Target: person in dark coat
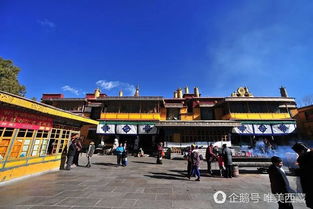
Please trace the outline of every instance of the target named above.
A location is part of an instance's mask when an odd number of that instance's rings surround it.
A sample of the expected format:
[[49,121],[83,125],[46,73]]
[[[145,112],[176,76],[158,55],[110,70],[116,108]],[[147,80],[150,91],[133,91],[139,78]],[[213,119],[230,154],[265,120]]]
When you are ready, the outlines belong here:
[[214,160],[215,159],[217,159],[217,157],[214,153],[214,150],[213,145],[211,142],[210,146],[207,147],[206,152],[206,153],[207,169],[208,173],[212,175],[211,164]]
[[[277,157],[278,156],[274,156],[271,158],[272,164],[268,170],[270,182],[271,184],[271,190],[273,194],[280,195],[284,195],[288,193],[293,193],[292,189],[290,187],[289,182],[286,175],[284,170],[282,168],[283,164],[281,158]],[[291,203],[287,201],[289,199],[288,198],[284,196],[284,198],[280,198],[280,201],[278,201],[279,207],[279,209],[293,209],[293,207]],[[282,200],[287,200],[285,201]]]
[[222,149],[223,147],[222,152],[222,154],[224,162],[225,167],[226,171],[225,169],[225,176],[223,177],[228,178],[232,178],[232,155],[231,151],[227,146],[226,144],[223,144]]
[[[197,147],[196,148],[192,150],[191,155],[191,175],[196,175],[197,177],[196,181],[200,181],[200,172],[199,168],[200,164],[200,155],[198,150]],[[187,177],[190,179],[191,176]]]
[[313,151],[307,148],[304,144],[300,143],[296,143],[292,148],[299,156],[297,160],[299,168],[295,171],[297,176],[299,176],[303,192],[305,194],[306,206],[309,208],[313,208],[313,157]]
[[77,138],[77,136],[73,136],[71,139],[71,143],[68,150],[67,157],[67,161],[66,165],[67,164],[65,169],[68,170],[72,169],[71,168],[72,163],[73,164],[74,157],[76,153],[76,148],[75,141]]
[[82,149],[81,138],[77,137],[75,141],[76,148],[76,152],[74,157],[73,162],[76,166],[79,166],[79,162],[78,164],[79,159],[79,155]]
[[163,150],[163,144],[161,141],[157,146],[157,159],[156,163],[158,164],[162,164]]
[[187,158],[187,176],[189,179],[191,175],[192,165],[192,163],[191,165],[192,161],[191,157],[192,151],[193,151],[195,146],[193,145],[191,145],[188,150],[186,158]]

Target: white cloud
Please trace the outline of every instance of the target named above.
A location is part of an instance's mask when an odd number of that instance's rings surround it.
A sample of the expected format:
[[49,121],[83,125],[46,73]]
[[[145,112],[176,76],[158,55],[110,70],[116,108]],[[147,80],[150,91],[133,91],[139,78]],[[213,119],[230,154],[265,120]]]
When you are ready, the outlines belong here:
[[106,90],[110,90],[114,88],[119,86],[120,84],[120,82],[118,81],[110,81],[100,80],[96,82],[97,86],[101,87],[101,88]]
[[72,93],[76,95],[77,95],[81,94],[79,92],[79,90],[73,88],[67,85],[63,86],[62,89],[63,91],[67,91]]
[[55,23],[54,23],[51,21],[47,19],[42,19],[44,20],[38,20],[38,22],[41,26],[46,27],[53,29],[56,27]]
[[136,89],[134,85],[128,83],[117,81],[112,81],[100,80],[96,82],[96,85],[102,89],[109,91],[114,89],[117,88],[121,89],[122,90],[130,95],[134,95]]

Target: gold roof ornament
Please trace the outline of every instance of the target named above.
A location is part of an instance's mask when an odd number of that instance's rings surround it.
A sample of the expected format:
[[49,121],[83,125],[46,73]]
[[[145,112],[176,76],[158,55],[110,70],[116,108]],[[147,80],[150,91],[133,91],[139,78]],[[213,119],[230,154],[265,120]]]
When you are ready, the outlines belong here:
[[135,92],[134,96],[137,97],[139,97],[140,96],[139,91],[139,86],[137,86]]
[[183,93],[181,88],[180,87],[177,91],[177,94],[178,98],[183,98]]
[[248,88],[246,87],[240,87],[236,90],[238,91],[233,92],[231,95],[231,97],[252,97],[254,96],[250,93]]
[[100,96],[101,92],[99,88],[97,88],[94,93],[95,98],[101,97]]
[[189,94],[189,89],[187,85],[185,88],[185,94]]
[[119,92],[119,97],[122,97],[123,95],[123,91],[121,89]]

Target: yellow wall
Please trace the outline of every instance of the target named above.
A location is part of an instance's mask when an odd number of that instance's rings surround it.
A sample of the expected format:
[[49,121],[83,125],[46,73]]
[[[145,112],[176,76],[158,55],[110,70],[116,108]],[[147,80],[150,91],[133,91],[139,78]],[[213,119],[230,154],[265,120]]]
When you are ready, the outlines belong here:
[[167,113],[166,108],[161,108],[160,111],[160,120],[166,120],[166,117]]
[[189,121],[194,120],[200,120],[200,108],[195,108],[193,109],[193,113],[187,113],[187,107],[183,107],[185,108],[181,108],[180,112],[181,120],[185,120]]
[[0,172],[0,182],[3,182],[11,180],[17,178],[25,176],[43,172],[51,170],[56,170],[54,169],[60,168],[60,160],[55,160],[57,161],[51,161],[34,164],[26,165],[19,167],[13,168],[3,171]]
[[291,117],[289,113],[229,113],[231,114],[224,115],[222,118],[222,119],[227,120],[231,119],[244,120],[269,120],[286,119],[291,119]]
[[101,113],[100,119],[105,120],[160,120],[160,113]]

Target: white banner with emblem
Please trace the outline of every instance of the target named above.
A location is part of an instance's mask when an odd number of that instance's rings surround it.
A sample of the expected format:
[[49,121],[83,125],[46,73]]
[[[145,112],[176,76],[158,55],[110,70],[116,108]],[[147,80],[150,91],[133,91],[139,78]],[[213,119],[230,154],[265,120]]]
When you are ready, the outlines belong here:
[[296,124],[274,124],[276,125],[272,125],[273,133],[276,134],[289,134],[295,131],[296,127]]
[[137,125],[133,125],[123,124],[122,125],[120,124],[118,125],[116,125],[116,133],[119,134],[126,134],[128,135],[137,134]]
[[156,125],[152,125],[147,124],[143,125],[138,125],[138,134],[157,134],[157,129],[158,131],[157,127],[154,126]]
[[272,132],[271,125],[267,124],[254,124],[254,130],[256,135],[272,135]]
[[100,124],[97,126],[97,130],[96,133],[101,134],[115,134],[115,125],[113,124]]
[[244,124],[238,127],[234,127],[232,131],[233,133],[244,134],[253,134],[254,132],[253,133],[253,128],[252,124]]

